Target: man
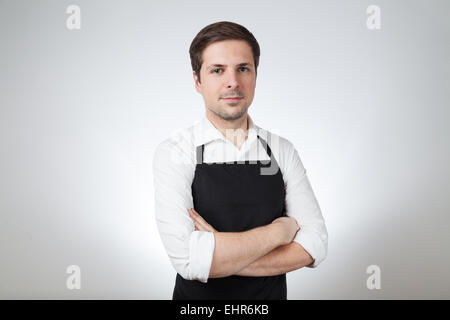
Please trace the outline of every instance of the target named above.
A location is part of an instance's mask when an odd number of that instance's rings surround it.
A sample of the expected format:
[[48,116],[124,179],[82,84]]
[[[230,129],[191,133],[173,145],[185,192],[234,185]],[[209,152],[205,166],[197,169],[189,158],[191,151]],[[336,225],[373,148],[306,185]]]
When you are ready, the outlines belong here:
[[287,299],[286,273],[306,266],[314,268],[325,259],[327,252],[327,230],[319,207],[296,149],[290,142],[255,125],[247,111],[253,100],[260,52],[259,46],[253,35],[243,26],[230,22],[218,22],[203,28],[194,39],[190,47],[190,54],[196,90],[204,97],[206,114],[201,121],[159,144],[155,153],[153,168],[154,172],[156,218],[162,241],[177,273],[172,299]]

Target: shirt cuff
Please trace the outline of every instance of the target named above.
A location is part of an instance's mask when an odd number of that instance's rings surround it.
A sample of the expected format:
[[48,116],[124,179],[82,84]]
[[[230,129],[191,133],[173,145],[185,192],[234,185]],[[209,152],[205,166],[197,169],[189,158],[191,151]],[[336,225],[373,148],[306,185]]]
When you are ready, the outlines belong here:
[[315,268],[326,258],[327,254],[327,234],[320,234],[313,230],[305,228],[306,227],[301,227],[293,241],[299,243],[311,256],[315,260],[312,264],[305,266],[311,268]]
[[198,280],[206,284],[209,276],[214,250],[215,246],[215,240],[213,232],[201,231],[193,231],[190,236],[189,247],[189,279]]

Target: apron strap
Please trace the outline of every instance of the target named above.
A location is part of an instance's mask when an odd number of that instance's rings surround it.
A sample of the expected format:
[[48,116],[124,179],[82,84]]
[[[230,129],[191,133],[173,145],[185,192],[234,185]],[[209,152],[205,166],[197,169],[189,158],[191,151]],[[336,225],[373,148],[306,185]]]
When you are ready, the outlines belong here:
[[202,164],[203,162],[203,156],[204,148],[204,144],[200,146],[199,145],[196,149],[196,152],[197,164]]
[[260,140],[264,147],[266,151],[266,152],[271,160],[272,160],[272,152],[270,148],[270,147],[267,142],[258,135],[257,136]]

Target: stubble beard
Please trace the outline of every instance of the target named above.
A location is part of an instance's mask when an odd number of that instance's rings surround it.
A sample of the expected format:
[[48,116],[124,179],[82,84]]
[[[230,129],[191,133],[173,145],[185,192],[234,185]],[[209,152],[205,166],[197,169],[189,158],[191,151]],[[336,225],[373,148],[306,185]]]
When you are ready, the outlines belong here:
[[228,121],[240,119],[247,111],[247,108],[243,108],[236,114],[230,114],[220,108],[217,110],[211,107],[209,107],[207,108],[217,116],[222,119]]

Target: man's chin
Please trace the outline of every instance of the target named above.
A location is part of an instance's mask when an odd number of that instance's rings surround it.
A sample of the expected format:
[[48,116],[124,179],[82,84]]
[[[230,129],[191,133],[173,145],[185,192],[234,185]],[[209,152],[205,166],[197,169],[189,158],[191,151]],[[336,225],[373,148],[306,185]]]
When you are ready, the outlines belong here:
[[208,107],[209,110],[217,116],[224,120],[230,121],[232,120],[236,120],[243,117],[246,113],[247,109],[246,108],[238,107],[232,107],[228,105],[227,105],[215,108]]
[[238,112],[222,113],[221,115],[222,119],[227,120],[236,120],[242,118],[245,114],[245,110],[242,110]]

